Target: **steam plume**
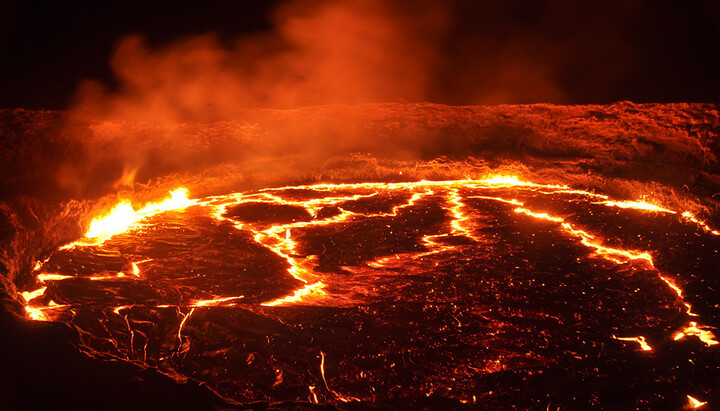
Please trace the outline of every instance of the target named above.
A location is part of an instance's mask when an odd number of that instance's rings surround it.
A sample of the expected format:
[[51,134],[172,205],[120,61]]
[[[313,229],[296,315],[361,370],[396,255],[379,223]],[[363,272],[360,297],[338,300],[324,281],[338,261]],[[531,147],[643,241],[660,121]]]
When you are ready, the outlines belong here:
[[376,0],[360,1],[322,2],[300,0],[287,3],[274,12],[276,30],[270,33],[224,41],[214,32],[184,39],[162,47],[151,47],[140,35],[131,35],[120,40],[110,63],[119,83],[117,90],[109,90],[94,81],[85,82],[78,93],[75,112],[87,118],[158,122],[210,121],[235,118],[237,110],[250,107],[284,108],[323,104],[381,102],[402,99],[420,101],[426,98],[438,60],[437,48],[448,19],[448,7],[419,2],[410,15],[392,2]]

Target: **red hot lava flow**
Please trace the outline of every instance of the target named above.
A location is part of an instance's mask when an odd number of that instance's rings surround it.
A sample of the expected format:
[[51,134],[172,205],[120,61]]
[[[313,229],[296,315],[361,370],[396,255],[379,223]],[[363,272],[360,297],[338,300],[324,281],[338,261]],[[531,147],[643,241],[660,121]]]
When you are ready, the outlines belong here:
[[[80,329],[82,342],[90,350],[151,366],[169,374],[200,380],[230,401],[295,401],[341,405],[354,402],[408,405],[423,399],[438,407],[517,405],[513,387],[527,386],[528,392],[598,386],[637,364],[641,377],[625,376],[634,389],[617,400],[619,404],[648,404],[666,395],[693,407],[702,406],[713,381],[695,380],[689,385],[681,377],[717,354],[716,318],[694,308],[698,298],[685,287],[699,273],[716,273],[720,233],[688,212],[639,201],[619,201],[594,192],[494,175],[481,179],[392,183],[357,183],[287,186],[196,199],[180,187],[166,200],[136,209],[126,201],[92,222],[84,238],[61,247],[34,268],[35,285],[22,293],[27,315],[34,320],[67,322]],[[599,404],[620,393],[598,388],[595,394]],[[683,362],[681,373],[652,364]],[[695,262],[691,267],[676,260],[678,254]],[[542,405],[541,400],[528,400],[525,406]]]

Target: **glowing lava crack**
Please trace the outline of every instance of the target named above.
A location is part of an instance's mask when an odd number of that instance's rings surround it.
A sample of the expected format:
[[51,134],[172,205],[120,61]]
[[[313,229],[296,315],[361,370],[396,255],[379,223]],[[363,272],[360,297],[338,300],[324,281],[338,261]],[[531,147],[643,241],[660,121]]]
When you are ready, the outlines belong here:
[[[90,349],[147,363],[167,372],[201,379],[226,397],[246,401],[262,399],[326,402],[379,400],[394,396],[393,380],[405,395],[440,395],[466,403],[489,397],[474,380],[504,370],[522,370],[593,354],[586,346],[625,350],[629,341],[643,352],[655,352],[658,345],[677,344],[694,339],[709,347],[719,344],[714,333],[693,310],[681,285],[688,272],[678,272],[662,255],[668,243],[692,253],[696,241],[717,242],[718,232],[688,212],[678,212],[651,203],[615,201],[603,195],[562,186],[530,183],[511,176],[493,176],[480,180],[306,185],[283,187],[190,200],[185,189],[174,190],[167,200],[135,209],[126,201],[92,222],[85,238],[64,246],[35,267],[35,287],[21,293],[31,319],[70,322],[83,331],[83,343]],[[644,221],[650,232],[639,232],[629,221]],[[663,225],[673,225],[675,234],[663,231]],[[326,370],[327,358],[333,360],[333,370]],[[687,396],[694,405],[703,401]]]

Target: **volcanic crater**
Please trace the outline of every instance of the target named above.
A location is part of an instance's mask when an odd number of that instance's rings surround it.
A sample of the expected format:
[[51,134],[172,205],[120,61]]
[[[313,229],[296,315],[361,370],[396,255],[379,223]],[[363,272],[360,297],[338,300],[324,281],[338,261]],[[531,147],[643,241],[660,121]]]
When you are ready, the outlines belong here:
[[718,212],[720,123],[716,106],[698,104],[571,106],[550,105],[471,107],[399,104],[312,107],[295,110],[258,110],[239,113],[237,121],[171,125],[61,121],[61,113],[2,111],[4,139],[3,218],[3,326],[8,332],[3,381],[15,394],[1,401],[14,408],[121,408],[260,409],[468,408],[605,407],[679,408],[720,403],[718,271],[720,240]]

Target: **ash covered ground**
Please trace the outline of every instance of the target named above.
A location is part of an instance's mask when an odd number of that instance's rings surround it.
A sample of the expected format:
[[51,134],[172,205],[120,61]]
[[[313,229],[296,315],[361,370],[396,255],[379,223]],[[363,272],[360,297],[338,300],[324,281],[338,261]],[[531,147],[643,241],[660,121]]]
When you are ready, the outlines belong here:
[[[638,105],[623,103],[609,106],[547,106],[454,107],[406,104],[319,107],[238,113],[241,120],[203,124],[150,124],[61,122],[57,113],[4,112],[4,307],[3,326],[10,337],[3,374],[9,408],[157,407],[162,404],[193,408],[394,407],[644,407],[683,408],[693,398],[717,404],[718,356],[712,333],[720,323],[716,297],[719,241],[716,234],[718,178],[718,114],[712,105]],[[183,209],[157,214],[134,229],[99,244],[59,248],[81,238],[90,220],[118,200],[117,192],[139,204],[160,198],[177,186],[187,187],[196,203]],[[490,173],[520,176],[535,185],[483,180]],[[644,196],[661,209],[622,208]],[[19,292],[31,292],[43,288],[28,302]]]

